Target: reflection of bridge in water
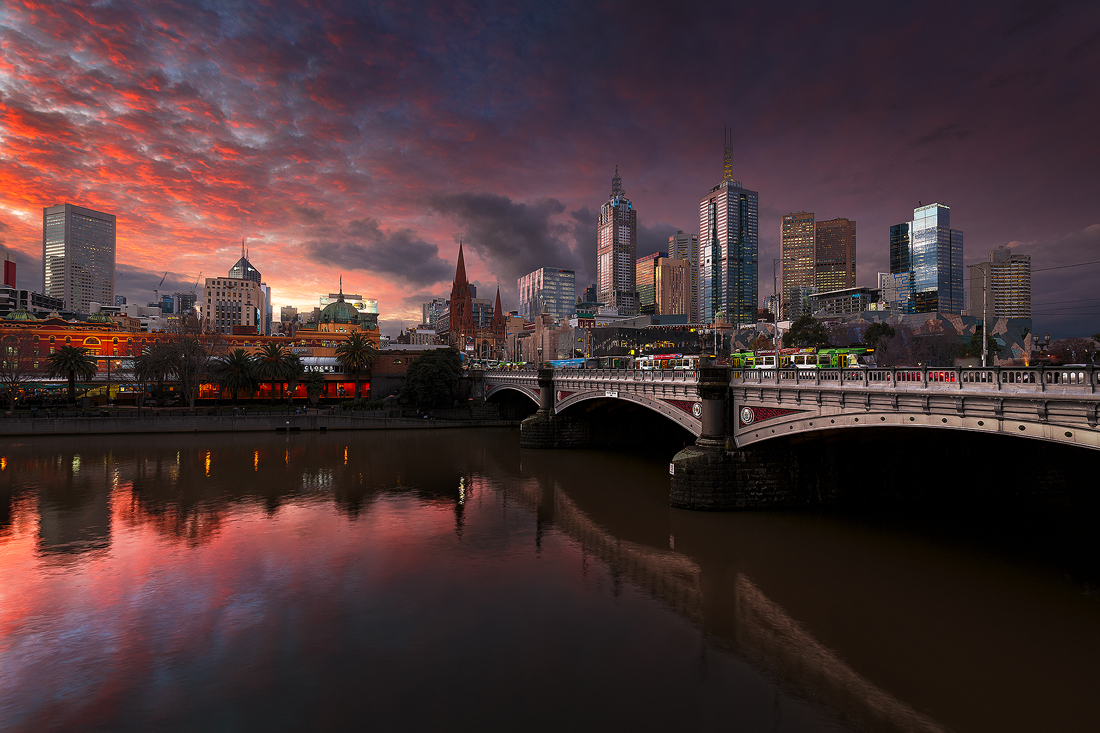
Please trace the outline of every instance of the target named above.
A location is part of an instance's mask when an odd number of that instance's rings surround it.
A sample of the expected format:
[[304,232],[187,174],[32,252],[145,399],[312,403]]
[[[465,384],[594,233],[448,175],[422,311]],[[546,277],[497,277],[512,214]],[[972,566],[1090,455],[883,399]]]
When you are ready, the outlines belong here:
[[591,517],[552,479],[525,481],[508,491],[544,522],[551,523],[629,582],[691,620],[718,641],[796,697],[821,706],[856,729],[871,731],[942,731],[946,728],[883,690],[850,667],[837,653],[826,647],[740,571],[721,568],[717,576],[681,552],[619,538]]
[[[630,418],[598,419],[600,406],[628,404],[661,416],[696,437],[695,444],[675,456],[670,467],[674,506],[717,509],[808,503],[776,485],[751,496],[744,490],[746,474],[771,475],[772,482],[781,480],[775,468],[784,461],[745,449],[792,437],[809,438],[875,429],[937,429],[1002,438],[1009,436],[1095,450],[1100,449],[1098,418],[1100,373],[1092,367],[1059,368],[930,368],[773,370],[750,370],[705,366],[696,371],[554,370],[486,372],[483,377],[487,399],[501,401],[508,395],[522,395],[539,407],[521,426],[521,444],[534,448],[581,447],[604,444],[610,435],[622,431],[625,443],[638,436]],[[815,486],[819,495],[830,494],[830,487]],[[803,480],[794,476],[783,479],[789,484]]]

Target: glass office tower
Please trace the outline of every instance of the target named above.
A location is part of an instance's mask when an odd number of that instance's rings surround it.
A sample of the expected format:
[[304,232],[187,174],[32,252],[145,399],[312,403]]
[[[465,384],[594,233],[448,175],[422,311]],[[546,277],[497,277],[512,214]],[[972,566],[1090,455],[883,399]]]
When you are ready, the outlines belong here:
[[963,307],[963,232],[950,228],[950,208],[944,205],[937,203],[915,209],[911,228],[910,265],[912,273],[913,299],[913,311],[917,313],[936,312],[959,314]]

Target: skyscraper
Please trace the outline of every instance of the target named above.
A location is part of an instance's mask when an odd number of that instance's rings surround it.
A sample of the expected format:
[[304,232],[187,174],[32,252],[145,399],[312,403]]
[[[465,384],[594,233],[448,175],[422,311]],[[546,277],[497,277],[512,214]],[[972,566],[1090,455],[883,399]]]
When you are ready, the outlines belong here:
[[66,310],[87,313],[91,302],[110,304],[114,302],[115,253],[116,241],[116,216],[65,203],[43,208],[43,279],[45,295],[62,299]]
[[911,232],[910,259],[912,272],[914,313],[936,312],[960,314],[963,306],[963,232],[950,228],[950,209],[945,205],[937,203],[915,209]]
[[668,254],[664,252],[657,252],[638,258],[636,265],[636,284],[639,300],[639,313],[651,316],[657,312],[656,307],[657,301],[656,284],[657,280],[656,267],[661,259],[667,259]]
[[815,285],[820,293],[855,287],[856,261],[856,222],[843,218],[815,222],[814,251]]
[[[892,226],[890,232],[891,273],[898,274],[908,272],[911,292],[907,304],[901,307],[906,313],[919,313],[938,312],[960,314],[963,306],[963,231],[950,229],[950,207],[935,203],[915,208],[913,221]],[[903,297],[899,289],[899,301]]]
[[700,200],[699,266],[700,270],[700,311],[699,322],[712,323],[723,320],[733,324],[750,324],[756,321],[758,294],[758,193],[747,189],[732,177],[732,131],[728,131],[729,138],[724,149],[724,179]]
[[698,236],[693,234],[687,234],[679,229],[676,234],[669,237],[668,256],[672,259],[687,260],[690,265],[690,295],[687,313],[693,318],[697,312],[699,299],[699,257]]
[[639,314],[636,275],[637,214],[621,186],[617,165],[609,200],[602,205],[598,220],[597,263],[597,278],[598,300],[612,308],[620,315],[630,316]]
[[782,288],[781,318],[794,320],[802,315],[800,304],[796,312],[792,312],[791,305],[796,302],[801,303],[801,295],[815,286],[815,221],[813,212],[797,212],[783,216],[781,226]]
[[903,314],[913,314],[912,287],[912,275],[910,259],[910,222],[904,222],[890,227],[890,273],[891,277],[889,287],[890,298],[886,298],[887,290],[882,291],[885,298],[892,308]]

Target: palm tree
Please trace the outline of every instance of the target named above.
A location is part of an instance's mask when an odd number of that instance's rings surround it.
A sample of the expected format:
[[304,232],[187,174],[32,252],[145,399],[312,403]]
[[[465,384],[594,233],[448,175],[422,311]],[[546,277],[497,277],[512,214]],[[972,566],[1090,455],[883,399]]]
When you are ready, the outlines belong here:
[[153,382],[157,383],[157,405],[162,403],[164,395],[164,382],[171,368],[171,357],[170,348],[158,341],[144,349],[142,353],[134,359],[134,377],[142,386],[142,392],[139,398],[139,406],[143,406],[146,390],[146,386]]
[[288,405],[293,405],[294,394],[296,391],[298,384],[306,374],[304,366],[299,356],[292,353],[287,359],[288,400]]
[[336,357],[346,373],[354,374],[355,381],[355,399],[360,399],[360,378],[362,370],[370,370],[376,362],[379,356],[378,350],[374,348],[370,341],[362,336],[359,332],[355,332],[336,349]]
[[268,343],[254,356],[257,368],[256,372],[258,379],[271,382],[271,406],[275,405],[275,386],[277,382],[281,383],[290,377],[293,368],[290,364],[291,355],[284,346],[274,343]]
[[216,360],[213,369],[213,375],[220,388],[231,393],[235,405],[238,401],[240,392],[252,393],[258,385],[258,379],[256,373],[256,363],[253,357],[243,349],[237,348]]
[[97,373],[97,366],[95,361],[91,359],[89,350],[82,347],[75,347],[65,344],[47,358],[47,372],[52,376],[68,376],[68,401],[70,405],[75,404],[75,383],[77,375],[84,379],[91,379]]

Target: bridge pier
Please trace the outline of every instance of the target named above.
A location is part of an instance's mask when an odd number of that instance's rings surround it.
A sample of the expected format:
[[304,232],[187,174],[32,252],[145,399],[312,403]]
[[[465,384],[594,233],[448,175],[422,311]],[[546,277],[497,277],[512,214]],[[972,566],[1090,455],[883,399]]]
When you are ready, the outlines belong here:
[[688,446],[675,455],[670,464],[670,503],[673,507],[701,510],[727,510],[741,507],[736,490],[739,462],[729,451],[728,439],[730,371],[728,367],[706,366],[699,369],[698,391],[702,406],[702,431],[694,445]]

